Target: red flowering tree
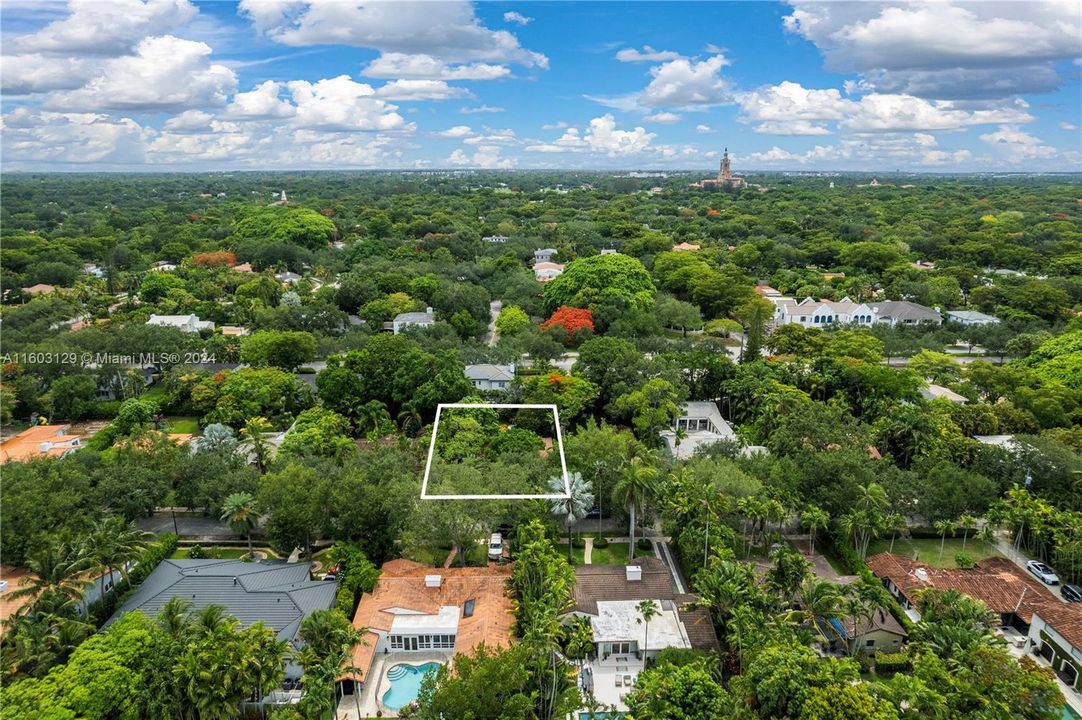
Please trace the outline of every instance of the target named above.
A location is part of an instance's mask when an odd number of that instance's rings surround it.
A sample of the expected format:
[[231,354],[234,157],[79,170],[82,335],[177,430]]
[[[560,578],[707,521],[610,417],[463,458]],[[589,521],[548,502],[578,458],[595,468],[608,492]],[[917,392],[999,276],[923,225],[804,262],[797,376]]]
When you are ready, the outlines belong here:
[[548,320],[540,325],[543,330],[550,331],[554,328],[560,327],[568,341],[574,341],[577,335],[586,329],[592,333],[595,329],[592,313],[589,309],[578,308],[567,306],[560,306]]

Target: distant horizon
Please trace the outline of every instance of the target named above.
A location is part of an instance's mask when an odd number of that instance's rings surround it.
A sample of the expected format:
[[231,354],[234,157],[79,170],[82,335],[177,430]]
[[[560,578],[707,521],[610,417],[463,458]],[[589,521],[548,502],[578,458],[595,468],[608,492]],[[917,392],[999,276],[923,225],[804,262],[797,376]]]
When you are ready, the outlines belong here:
[[729,146],[735,171],[885,172],[878,168],[923,172],[1082,173],[1082,5],[1045,1],[846,2],[547,3],[450,0],[372,4],[193,0],[8,0],[0,9],[5,54],[0,88],[4,99],[1,171],[82,172],[87,166],[111,172],[230,170],[413,169],[663,170],[701,159],[705,172]]

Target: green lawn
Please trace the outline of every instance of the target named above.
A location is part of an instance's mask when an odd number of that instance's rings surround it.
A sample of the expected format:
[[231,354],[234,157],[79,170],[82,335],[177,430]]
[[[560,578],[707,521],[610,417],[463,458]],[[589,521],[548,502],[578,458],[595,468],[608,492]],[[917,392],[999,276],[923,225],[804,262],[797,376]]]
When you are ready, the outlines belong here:
[[[628,561],[629,543],[610,543],[607,548],[599,548],[595,545],[591,556],[592,564],[609,565],[626,565]],[[584,565],[584,548],[572,548],[573,565]],[[653,549],[646,551],[636,550],[636,557],[654,556]],[[567,542],[558,544],[557,548],[564,557],[567,553]]]
[[167,432],[172,433],[179,433],[197,435],[199,432],[198,418],[193,416],[174,416],[166,418]]
[[[954,559],[956,554],[962,552],[962,538],[947,536],[941,557],[940,552],[940,538],[897,539],[894,544],[894,553],[912,558],[915,551],[918,560],[933,566],[948,568],[958,567]],[[984,544],[969,537],[964,550],[975,561],[1000,556],[998,552]],[[890,550],[890,538],[882,538],[869,545],[868,556]]]
[[[246,555],[248,551],[246,547],[211,546],[203,547],[207,558],[218,559],[238,559]],[[173,559],[189,559],[189,547],[184,547],[176,549],[170,557]],[[268,548],[254,547],[254,550],[266,552],[273,557],[277,556]]]

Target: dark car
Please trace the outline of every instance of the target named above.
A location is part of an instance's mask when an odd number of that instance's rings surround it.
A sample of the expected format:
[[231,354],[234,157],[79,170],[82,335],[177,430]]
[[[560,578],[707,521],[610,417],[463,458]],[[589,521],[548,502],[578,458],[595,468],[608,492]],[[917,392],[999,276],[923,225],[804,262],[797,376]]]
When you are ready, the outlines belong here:
[[1060,592],[1063,598],[1069,602],[1074,603],[1082,602],[1082,587],[1072,584],[1066,584],[1061,586]]
[[600,519],[602,516],[600,507],[596,505],[587,510],[585,517],[587,519]]

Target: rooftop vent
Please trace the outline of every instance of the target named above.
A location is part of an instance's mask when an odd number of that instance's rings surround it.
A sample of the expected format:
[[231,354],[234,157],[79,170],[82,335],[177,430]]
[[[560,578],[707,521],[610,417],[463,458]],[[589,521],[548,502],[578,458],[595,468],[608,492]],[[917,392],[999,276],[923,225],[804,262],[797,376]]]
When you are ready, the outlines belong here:
[[465,601],[463,608],[463,617],[469,618],[473,615],[474,611],[475,599],[469,599]]
[[636,582],[641,581],[642,571],[641,566],[625,566],[626,576],[626,580],[629,582]]
[[929,582],[929,576],[928,572],[925,568],[921,567],[916,569],[914,573],[917,578],[923,582]]
[[425,586],[431,588],[437,588],[441,587],[442,577],[439,575],[425,575]]

